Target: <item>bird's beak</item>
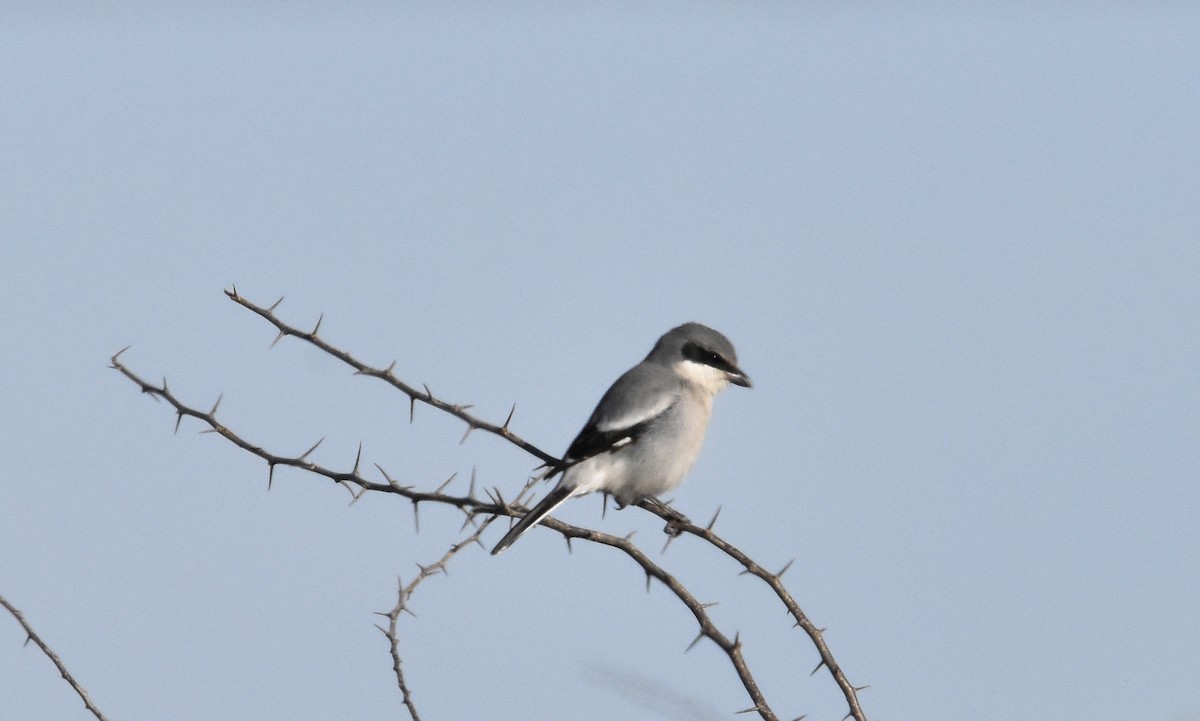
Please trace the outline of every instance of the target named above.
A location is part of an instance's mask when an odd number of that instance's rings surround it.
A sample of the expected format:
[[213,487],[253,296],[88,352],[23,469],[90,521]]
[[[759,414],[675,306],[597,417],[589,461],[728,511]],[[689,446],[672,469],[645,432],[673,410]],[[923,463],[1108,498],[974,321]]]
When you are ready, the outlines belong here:
[[752,388],[752,383],[748,376],[739,369],[734,368],[734,370],[727,373],[727,377],[730,383],[747,388]]

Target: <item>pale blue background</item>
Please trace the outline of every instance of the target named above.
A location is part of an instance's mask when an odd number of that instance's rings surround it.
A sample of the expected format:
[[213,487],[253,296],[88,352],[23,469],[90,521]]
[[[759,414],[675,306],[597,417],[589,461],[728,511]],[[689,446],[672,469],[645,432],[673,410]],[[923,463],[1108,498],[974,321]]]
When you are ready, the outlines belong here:
[[[129,366],[206,408],[223,392],[222,418],[273,451],[297,454],[325,435],[316,461],[349,468],[356,446],[403,481],[431,489],[454,471],[513,492],[534,464],[517,450],[477,433],[459,447],[462,424],[422,408],[410,427],[404,398],[292,340],[268,350],[272,329],[222,296],[230,285],[303,325],[325,312],[326,338],[499,422],[516,401],[513,429],[552,452],[562,451],[605,387],[671,325],[694,318],[732,337],[757,387],[721,396],[707,446],[676,504],[697,519],[723,505],[719,531],[771,567],[798,558],[786,580],[857,684],[870,717],[885,721],[1200,720],[1200,13],[1192,4],[921,6],[599,4],[595,6],[363,3],[352,9],[178,2],[130,6],[9,4],[0,14],[0,368],[0,591],[23,609],[113,720],[404,718],[375,612],[392,607],[395,583],[456,539],[460,515],[426,507],[416,536],[409,506],[379,495],[348,508],[346,492],[323,479],[283,471],[268,494],[265,466],[187,421],[174,437],[171,413],[104,366],[125,344]],[[405,659],[425,719],[720,719],[749,704],[726,661],[709,643],[682,654],[696,632],[688,612],[617,554],[535,532],[499,559],[474,549],[421,589],[402,627]],[[758,585],[708,548],[683,539],[664,556],[729,631],[742,630],[748,658],[780,716],[838,721],[845,707],[810,647]],[[9,618],[0,618],[0,720],[88,719],[79,702]],[[563,518],[637,536],[657,554],[660,526],[638,510],[607,515],[589,498],[563,510]]]

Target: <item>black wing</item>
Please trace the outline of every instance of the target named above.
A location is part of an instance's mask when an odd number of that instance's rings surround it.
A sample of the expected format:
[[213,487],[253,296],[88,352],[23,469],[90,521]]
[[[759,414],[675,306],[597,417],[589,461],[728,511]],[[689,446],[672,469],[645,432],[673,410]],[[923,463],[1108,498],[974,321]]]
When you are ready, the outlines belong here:
[[668,370],[661,367],[641,364],[622,375],[607,391],[583,428],[571,444],[564,458],[565,467],[603,453],[612,451],[635,442],[677,402],[680,391],[678,379]]

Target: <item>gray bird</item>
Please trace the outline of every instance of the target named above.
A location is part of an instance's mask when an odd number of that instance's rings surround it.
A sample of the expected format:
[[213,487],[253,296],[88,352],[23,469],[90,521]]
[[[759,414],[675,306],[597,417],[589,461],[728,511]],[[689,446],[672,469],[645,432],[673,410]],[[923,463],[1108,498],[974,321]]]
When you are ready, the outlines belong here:
[[738,368],[735,347],[721,332],[695,322],[681,325],[663,335],[646,358],[619,377],[601,399],[582,430],[573,441],[561,463],[550,470],[549,475],[563,473],[558,485],[511,528],[491,552],[496,555],[514,543],[521,535],[571,497],[598,491],[613,495],[619,507],[657,498],[678,486],[694,464],[702,445],[711,413],[713,397],[730,383],[751,388],[750,378]]

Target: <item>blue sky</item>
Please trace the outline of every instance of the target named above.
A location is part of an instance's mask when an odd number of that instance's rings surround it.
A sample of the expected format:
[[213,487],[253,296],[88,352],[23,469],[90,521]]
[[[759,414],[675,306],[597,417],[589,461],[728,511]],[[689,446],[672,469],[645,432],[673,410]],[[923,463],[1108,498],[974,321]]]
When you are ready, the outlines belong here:
[[[301,326],[323,314],[326,339],[500,423],[515,401],[514,430],[547,450],[562,452],[605,387],[672,325],[697,319],[728,334],[756,388],[722,395],[702,458],[674,499],[694,519],[723,508],[718,531],[771,568],[797,558],[786,579],[799,604],[818,622],[875,720],[1200,719],[1200,524],[1200,203],[1200,13],[1185,3],[891,8],[882,5],[636,6],[361,4],[339,9],[175,3],[129,7],[15,5],[0,21],[0,300],[4,305],[0,507],[0,592],[24,611],[113,720],[404,718],[376,615],[394,605],[395,584],[457,540],[458,515],[424,507],[418,535],[409,506],[381,496],[355,503],[329,481],[282,470],[268,493],[265,466],[187,421],[174,436],[172,414],[105,366],[124,345],[129,366],[203,408],[223,393],[222,420],[273,452],[298,454],[324,436],[316,461],[350,468],[356,448],[405,482],[432,489],[453,473],[513,492],[536,463],[505,444],[422,408],[410,426],[405,399],[293,340],[270,348],[272,329],[221,294],[231,285]],[[688,612],[618,555],[535,531],[498,559],[474,549],[420,589],[400,630],[411,682],[424,719],[719,719],[749,705],[725,658],[710,644],[682,653],[696,633]],[[840,720],[843,702],[806,641],[754,583],[700,543],[683,540],[661,558],[745,641],[747,658],[780,716]],[[11,621],[0,620],[0,719],[84,719],[82,706]],[[588,498],[563,507],[562,519],[638,536],[658,558],[658,525],[637,509],[606,515]]]

